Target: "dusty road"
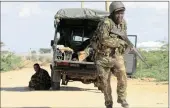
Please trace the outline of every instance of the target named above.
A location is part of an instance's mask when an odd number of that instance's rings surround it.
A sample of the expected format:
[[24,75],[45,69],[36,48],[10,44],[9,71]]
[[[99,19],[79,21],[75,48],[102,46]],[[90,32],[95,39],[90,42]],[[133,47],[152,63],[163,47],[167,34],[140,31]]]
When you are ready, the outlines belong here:
[[[28,91],[27,86],[31,76],[34,72],[32,68],[25,68],[23,69],[18,71],[14,71],[3,73],[1,73],[1,107],[73,107],[71,108],[80,107],[93,107],[104,108],[104,99],[103,94],[94,87],[93,84],[86,85],[81,83],[82,82],[70,82],[69,81],[68,86],[63,86],[61,91]],[[128,82],[128,95],[127,99],[129,103],[131,108],[135,108],[140,107],[142,108],[147,107],[154,107],[161,108],[163,107],[168,108],[168,84],[161,83],[148,82],[140,80],[135,80],[129,79]],[[112,93],[114,101],[114,106],[115,108],[122,107],[116,101],[117,98],[116,93],[116,81],[114,77],[112,79]],[[42,68],[49,70],[47,66]]]

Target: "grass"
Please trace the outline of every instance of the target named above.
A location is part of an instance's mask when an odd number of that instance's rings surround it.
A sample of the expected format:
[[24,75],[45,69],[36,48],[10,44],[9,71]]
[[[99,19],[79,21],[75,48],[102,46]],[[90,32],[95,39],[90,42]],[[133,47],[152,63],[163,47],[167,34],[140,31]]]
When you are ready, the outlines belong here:
[[50,63],[51,63],[52,57],[44,56],[43,55],[39,56],[33,55],[30,57],[29,56],[25,57],[18,56],[13,53],[9,52],[5,53],[1,53],[1,72],[5,72],[18,69],[21,69],[25,67],[32,67],[34,63],[38,63],[42,66],[46,65]]
[[169,77],[169,73],[168,68],[169,70],[168,63],[168,51],[151,51],[149,52],[142,52],[142,53],[146,58],[147,62],[150,66],[149,68],[147,67],[146,66],[143,62],[140,61],[142,60],[138,60],[137,70],[135,74],[133,76],[136,78],[155,78],[157,82],[158,81],[168,81]]
[[23,67],[22,61],[23,62],[21,57],[17,56],[14,54],[10,52],[9,52],[5,54],[1,54],[1,68],[0,68],[2,73],[3,72],[4,72],[12,70],[24,68]]
[[163,73],[162,73],[158,70],[150,70],[144,69],[141,71],[139,70],[135,73],[134,73],[133,77],[136,78],[153,78],[157,81],[168,81],[168,77],[169,79],[168,74],[168,70]]

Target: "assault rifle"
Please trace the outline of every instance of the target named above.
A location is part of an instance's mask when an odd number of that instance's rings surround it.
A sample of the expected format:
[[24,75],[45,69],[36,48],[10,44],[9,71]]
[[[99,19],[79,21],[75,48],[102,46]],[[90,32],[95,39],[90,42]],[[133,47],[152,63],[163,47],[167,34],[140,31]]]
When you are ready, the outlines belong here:
[[144,63],[149,67],[150,67],[145,61],[143,57],[140,53],[134,46],[128,38],[125,33],[126,32],[123,32],[118,29],[114,27],[111,31],[112,34],[115,34],[119,36],[125,41],[127,42],[129,48],[133,49],[133,50]]

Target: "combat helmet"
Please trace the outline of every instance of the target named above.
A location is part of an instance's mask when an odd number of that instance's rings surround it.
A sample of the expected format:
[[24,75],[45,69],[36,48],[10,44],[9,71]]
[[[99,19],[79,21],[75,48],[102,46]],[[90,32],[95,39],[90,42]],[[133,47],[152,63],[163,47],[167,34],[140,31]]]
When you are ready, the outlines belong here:
[[124,11],[125,9],[125,7],[123,3],[119,1],[114,1],[110,4],[109,9],[110,14],[115,11],[118,11],[123,9]]

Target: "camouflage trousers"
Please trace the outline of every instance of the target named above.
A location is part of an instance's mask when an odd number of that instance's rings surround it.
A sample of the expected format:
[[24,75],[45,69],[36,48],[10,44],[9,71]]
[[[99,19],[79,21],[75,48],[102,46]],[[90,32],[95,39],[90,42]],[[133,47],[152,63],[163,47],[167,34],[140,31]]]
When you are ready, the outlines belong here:
[[101,83],[100,84],[100,89],[101,87],[103,94],[104,92],[105,104],[106,105],[108,105],[113,104],[112,97],[111,83],[110,82],[111,74],[114,74],[117,78],[117,93],[118,99],[122,100],[125,99],[126,99],[127,91],[126,93],[127,83],[127,78],[126,71],[124,63],[124,59],[123,56],[116,56],[116,57],[112,59],[116,60],[113,62],[116,63],[112,66],[114,67],[109,67],[103,66],[99,64],[96,64],[97,70],[99,74],[99,78]]

